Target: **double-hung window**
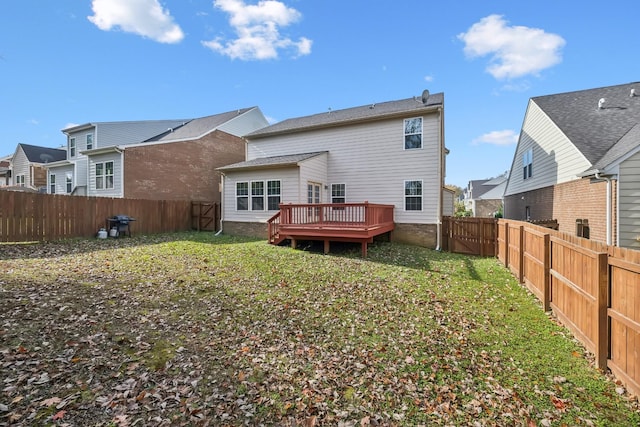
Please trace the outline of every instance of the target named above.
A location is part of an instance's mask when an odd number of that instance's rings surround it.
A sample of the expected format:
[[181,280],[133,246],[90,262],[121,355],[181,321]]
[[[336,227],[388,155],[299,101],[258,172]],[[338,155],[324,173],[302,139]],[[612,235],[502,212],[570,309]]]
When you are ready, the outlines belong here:
[[405,211],[422,211],[423,197],[422,180],[408,180],[404,182],[405,190]]
[[249,186],[248,182],[237,182],[236,185],[236,208],[238,211],[247,210],[249,209],[248,199],[249,191]]
[[112,189],[114,185],[114,161],[109,161],[111,162],[96,163],[96,170],[95,185],[97,190],[104,189]]
[[24,187],[25,185],[25,175],[17,175],[16,178],[16,183],[15,181],[16,186]]
[[532,171],[533,155],[533,151],[534,150],[530,149],[523,153],[523,179],[525,180],[532,177]]
[[422,143],[423,123],[421,117],[404,119],[404,149],[422,149]]
[[267,182],[267,210],[278,210],[280,205],[281,197],[281,182],[278,180],[271,180]]
[[93,134],[87,134],[86,137],[86,148],[87,150],[91,150],[93,147]]
[[56,175],[52,174],[51,173],[49,180],[50,190],[50,194],[55,194],[56,192]]
[[72,175],[71,173],[67,173],[66,176],[66,193],[71,193],[72,191]]
[[73,137],[69,139],[69,156],[71,157],[75,157],[76,155],[76,139]]
[[264,194],[265,196],[264,187],[264,181],[251,181],[251,211],[257,211],[264,210]]
[[344,204],[346,201],[346,188],[345,184],[332,184],[331,187],[331,203],[335,203],[333,204],[339,203]]
[[268,180],[264,181],[236,182],[236,211],[253,211],[278,210],[281,202],[281,180]]

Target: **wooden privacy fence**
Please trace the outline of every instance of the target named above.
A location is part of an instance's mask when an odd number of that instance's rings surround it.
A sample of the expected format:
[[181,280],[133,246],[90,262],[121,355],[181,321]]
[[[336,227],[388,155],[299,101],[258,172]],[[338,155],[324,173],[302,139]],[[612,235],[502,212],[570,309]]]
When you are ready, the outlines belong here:
[[443,217],[442,238],[442,250],[450,252],[493,257],[497,254],[496,244],[497,230],[497,220],[493,218],[465,217]]
[[0,191],[0,242],[47,241],[68,238],[95,236],[100,228],[107,228],[106,218],[121,214],[136,218],[131,224],[131,233],[149,234],[191,230],[193,226],[191,201],[183,200],[175,201],[85,197],[4,191]]
[[599,369],[609,368],[635,395],[640,395],[640,251],[610,246],[525,222],[500,219],[498,223],[498,258],[542,303],[544,309],[553,311],[556,316],[594,355]]

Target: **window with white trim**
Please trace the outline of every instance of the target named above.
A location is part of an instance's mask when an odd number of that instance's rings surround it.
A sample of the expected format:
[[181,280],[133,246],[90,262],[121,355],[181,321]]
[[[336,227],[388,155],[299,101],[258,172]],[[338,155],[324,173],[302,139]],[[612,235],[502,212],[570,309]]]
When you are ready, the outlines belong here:
[[106,189],[112,189],[114,185],[114,164],[113,160],[108,162],[98,163],[97,162],[95,166],[96,170],[95,185],[97,190]]
[[72,191],[72,175],[71,173],[67,173],[66,176],[66,193],[71,193]]
[[25,185],[25,175],[17,175],[15,178],[15,185],[17,186],[24,187]]
[[281,200],[281,182],[278,180],[268,180],[267,183],[267,210],[278,210]]
[[267,211],[278,210],[281,202],[281,180],[268,180],[264,181],[236,182],[236,210],[241,211]]
[[251,211],[257,211],[264,210],[265,205],[264,204],[264,197],[265,193],[264,188],[264,181],[251,181]]
[[249,209],[248,204],[249,186],[248,182],[236,182],[236,210],[240,211]]
[[56,192],[56,175],[54,174],[50,174],[49,181],[50,190],[50,194],[55,194]]
[[331,184],[331,203],[345,203],[346,201],[346,185],[344,184]]
[[523,179],[525,180],[532,177],[532,170],[533,156],[533,152],[531,148],[524,153],[523,154]]
[[73,136],[72,138],[69,138],[69,156],[71,157],[75,157],[76,153],[76,140]]
[[86,148],[87,150],[91,150],[93,147],[93,134],[87,134],[86,137]]
[[404,182],[405,192],[405,211],[421,211],[422,209],[423,197],[422,180],[408,180]]
[[422,144],[423,122],[421,117],[404,119],[404,149],[422,149]]

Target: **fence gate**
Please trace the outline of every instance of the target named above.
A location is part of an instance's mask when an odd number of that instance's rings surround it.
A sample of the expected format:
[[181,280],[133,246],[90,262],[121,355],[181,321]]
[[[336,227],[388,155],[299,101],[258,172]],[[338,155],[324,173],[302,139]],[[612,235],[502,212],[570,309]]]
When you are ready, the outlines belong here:
[[485,256],[495,256],[497,243],[497,219],[491,218],[467,218],[444,217],[442,230],[443,238],[443,250],[456,253]]
[[198,231],[217,231],[218,229],[220,208],[219,204],[212,202],[192,202],[192,228]]

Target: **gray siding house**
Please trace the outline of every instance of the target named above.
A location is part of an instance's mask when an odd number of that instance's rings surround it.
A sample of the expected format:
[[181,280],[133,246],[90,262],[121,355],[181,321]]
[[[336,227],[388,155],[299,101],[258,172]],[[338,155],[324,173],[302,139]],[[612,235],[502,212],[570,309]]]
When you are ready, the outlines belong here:
[[529,100],[505,192],[505,217],[523,220],[557,220],[560,231],[575,233],[581,236],[624,247],[640,248],[640,82],[536,97]]

